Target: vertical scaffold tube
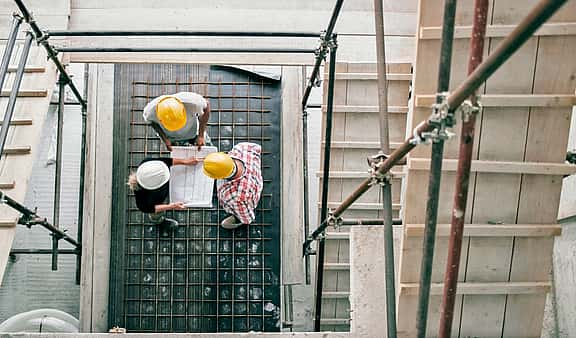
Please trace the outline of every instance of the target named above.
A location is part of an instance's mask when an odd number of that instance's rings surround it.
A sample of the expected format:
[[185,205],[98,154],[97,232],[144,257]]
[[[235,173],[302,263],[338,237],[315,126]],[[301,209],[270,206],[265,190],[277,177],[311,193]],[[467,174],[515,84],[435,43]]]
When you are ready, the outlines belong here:
[[[384,236],[385,276],[387,334],[388,338],[396,337],[396,304],[394,260],[394,248],[392,210],[392,190],[391,183],[388,179],[384,179],[381,184],[383,214]],[[383,7],[382,0],[374,0],[375,27],[376,37],[378,88],[378,99],[380,115],[380,140],[381,152],[388,155],[390,151],[388,105],[388,87],[386,69],[385,39]]]
[[[432,145],[428,192],[425,219],[425,233],[423,239],[423,247],[420,276],[419,289],[419,293],[416,324],[418,338],[426,338],[426,333],[431,277],[435,242],[439,193],[440,188],[444,142],[444,138],[435,138]],[[442,93],[448,91],[450,76],[455,14],[456,10],[456,0],[445,0],[442,34],[442,38],[440,46],[440,60],[438,78],[437,93]],[[436,103],[440,104],[440,95],[437,95],[437,99]]]
[[[460,139],[458,165],[454,198],[454,206],[452,211],[451,228],[449,244],[449,255],[447,261],[440,323],[439,330],[439,337],[450,337],[453,318],[461,249],[469,182],[474,140],[474,135],[476,112],[469,112],[463,119]],[[475,0],[474,6],[474,17],[469,52],[468,74],[472,73],[482,61],[489,3],[489,0]],[[470,97],[471,105],[475,106],[477,102],[477,96],[474,92]]]
[[[322,189],[322,196],[320,220],[326,219],[328,215],[328,196],[330,160],[333,109],[334,89],[336,61],[336,40],[335,35],[331,38],[333,44],[330,49],[329,77],[327,97],[326,128],[325,133]],[[315,304],[315,317],[314,328],[316,332],[320,331],[323,283],[325,244],[325,240],[323,236],[318,240],[317,257],[317,270]]]

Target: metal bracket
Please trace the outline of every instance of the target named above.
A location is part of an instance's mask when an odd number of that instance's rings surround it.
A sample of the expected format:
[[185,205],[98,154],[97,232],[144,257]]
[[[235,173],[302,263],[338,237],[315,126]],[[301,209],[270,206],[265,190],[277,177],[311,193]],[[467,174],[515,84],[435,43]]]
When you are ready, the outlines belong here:
[[430,144],[430,143],[448,139],[454,136],[455,134],[446,129],[453,127],[455,124],[454,112],[448,104],[447,99],[450,93],[446,92],[436,94],[436,103],[432,105],[433,112],[428,121],[429,124],[435,128],[432,131],[419,134],[417,132],[418,127],[414,129],[414,136],[410,143],[414,144]]
[[[332,227],[337,228],[343,225],[343,221],[342,217],[339,216],[337,217],[334,216],[332,211],[330,211],[327,220],[327,224],[330,226],[334,226]],[[322,232],[320,236],[322,236],[322,238],[325,238],[325,232]]]
[[457,110],[461,115],[462,121],[464,122],[468,122],[473,114],[475,115],[478,114],[481,108],[481,103],[477,101],[476,104],[471,104],[473,103],[469,100],[465,100],[457,109]]
[[50,37],[49,33],[46,31],[42,31],[42,36],[39,37],[35,36],[35,37],[37,44],[43,43],[43,42],[47,41]]
[[390,171],[384,174],[379,173],[378,169],[381,163],[388,159],[389,155],[379,152],[378,154],[371,156],[367,158],[368,164],[370,167],[369,172],[371,176],[370,186],[377,184],[382,185],[389,183],[392,178]]

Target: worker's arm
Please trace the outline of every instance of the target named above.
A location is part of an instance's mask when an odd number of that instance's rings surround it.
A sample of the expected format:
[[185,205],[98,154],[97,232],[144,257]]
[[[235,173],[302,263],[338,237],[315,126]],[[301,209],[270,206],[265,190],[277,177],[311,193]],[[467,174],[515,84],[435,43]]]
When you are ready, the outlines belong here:
[[159,136],[164,142],[166,146],[169,151],[172,151],[172,146],[170,141],[160,126],[159,126],[155,123],[151,123],[151,125],[155,131],[156,131]]
[[204,134],[205,136],[206,129],[210,115],[210,104],[208,100],[206,100],[206,106],[203,110],[203,114],[199,117],[199,123],[198,134],[196,140],[196,145],[198,146],[198,150],[200,150],[201,146],[205,145]]
[[164,211],[173,210],[182,210],[186,209],[183,202],[175,202],[175,203],[155,205],[155,211],[156,213]]
[[195,165],[203,160],[203,158],[190,157],[190,158],[181,159],[177,158],[173,158],[173,165]]

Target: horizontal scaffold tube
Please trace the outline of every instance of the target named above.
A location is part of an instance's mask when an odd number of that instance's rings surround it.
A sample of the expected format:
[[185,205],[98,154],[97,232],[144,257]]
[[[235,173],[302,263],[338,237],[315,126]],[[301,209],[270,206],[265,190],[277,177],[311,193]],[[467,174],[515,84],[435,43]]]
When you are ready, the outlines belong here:
[[308,38],[319,38],[321,34],[310,32],[244,32],[222,31],[186,31],[182,30],[174,31],[105,31],[76,31],[54,30],[52,31],[47,31],[45,35],[52,36],[70,36],[83,37],[106,36],[120,37],[127,36],[207,36],[230,37],[285,37]]
[[294,54],[315,53],[315,49],[297,48],[290,49],[272,48],[194,48],[182,47],[180,48],[156,47],[78,47],[54,47],[57,52],[78,53],[95,52],[106,53],[113,52],[117,53],[132,52],[156,52],[160,53],[164,52],[177,53],[277,53]]

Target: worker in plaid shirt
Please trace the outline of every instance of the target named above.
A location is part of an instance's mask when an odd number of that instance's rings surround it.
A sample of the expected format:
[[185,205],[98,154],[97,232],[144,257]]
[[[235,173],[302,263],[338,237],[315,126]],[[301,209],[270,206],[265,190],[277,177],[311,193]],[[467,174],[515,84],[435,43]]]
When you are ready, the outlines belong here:
[[207,176],[217,180],[217,194],[220,204],[227,213],[232,214],[221,222],[222,226],[227,229],[234,229],[243,224],[250,224],[255,218],[255,210],[259,201],[263,187],[263,182],[261,172],[261,146],[257,144],[244,142],[238,144],[227,154],[222,152],[209,154],[204,160],[203,164],[204,172]]

